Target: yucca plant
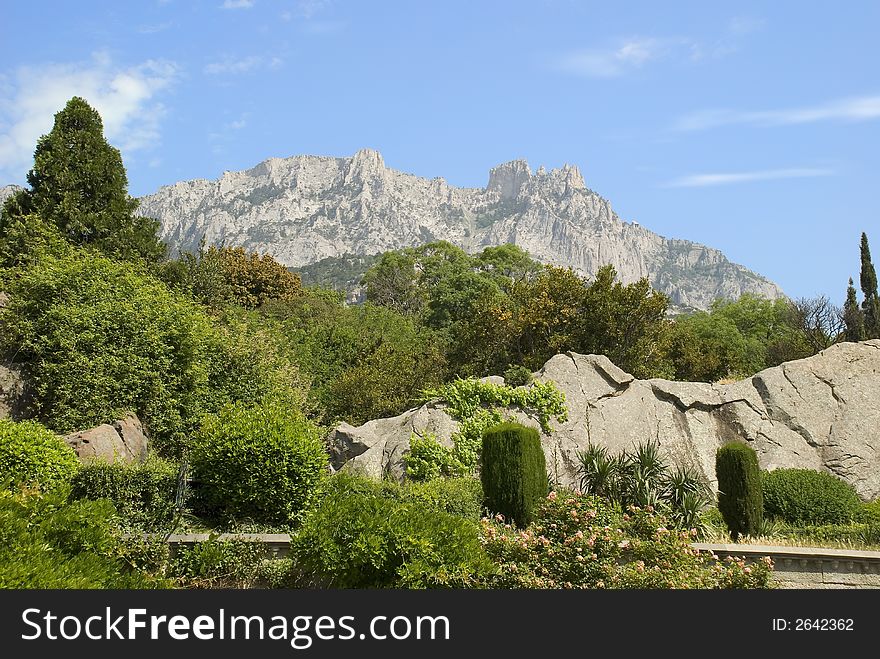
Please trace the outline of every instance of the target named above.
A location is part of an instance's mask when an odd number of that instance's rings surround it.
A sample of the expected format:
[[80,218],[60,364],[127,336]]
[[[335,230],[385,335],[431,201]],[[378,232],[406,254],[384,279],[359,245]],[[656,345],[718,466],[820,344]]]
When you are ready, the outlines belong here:
[[620,480],[622,473],[623,461],[617,456],[610,456],[606,447],[591,444],[588,448],[577,453],[579,464],[578,469],[581,476],[580,481],[580,488],[583,493],[590,494],[613,500],[618,498],[620,491]]

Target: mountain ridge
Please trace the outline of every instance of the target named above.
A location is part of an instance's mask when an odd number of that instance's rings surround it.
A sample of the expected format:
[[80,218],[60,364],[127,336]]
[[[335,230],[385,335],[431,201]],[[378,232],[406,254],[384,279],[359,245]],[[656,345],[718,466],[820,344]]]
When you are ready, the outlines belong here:
[[745,292],[776,299],[784,294],[776,284],[727,258],[717,249],[682,239],[663,237],[634,222],[622,221],[608,200],[588,188],[577,165],[567,165],[547,171],[543,166],[533,172],[526,160],[513,160],[491,168],[485,188],[455,187],[441,177],[429,179],[387,167],[380,152],[363,148],[350,157],[304,155],[267,159],[243,171],[227,171],[217,179],[193,179],[164,186],[140,199],[140,214],[160,220],[160,234],[174,253],[197,250],[203,237],[208,245],[228,244],[271,255],[287,267],[300,268],[330,257],[374,255],[443,238],[471,252],[506,243],[517,244],[540,262],[571,267],[585,276],[593,276],[603,264],[612,264],[625,284],[646,276],[654,288],[668,294],[674,306],[706,309],[716,297],[736,299]]

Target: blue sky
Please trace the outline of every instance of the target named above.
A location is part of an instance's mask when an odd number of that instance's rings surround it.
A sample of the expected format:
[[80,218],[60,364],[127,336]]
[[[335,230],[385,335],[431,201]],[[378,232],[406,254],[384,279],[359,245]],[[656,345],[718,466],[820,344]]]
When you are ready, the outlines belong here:
[[841,304],[848,276],[858,280],[859,232],[867,231],[880,263],[880,51],[878,2],[578,2],[573,0],[398,2],[339,0],[152,0],[125,2],[77,1],[6,3],[0,31],[0,183],[23,183],[37,137],[51,128],[52,116],[74,93],[85,97],[102,112],[109,140],[123,150],[132,195],[146,194],[165,184],[251,167],[265,158],[307,154],[346,156],[365,146],[380,150],[388,166],[427,177],[442,176],[454,185],[483,186],[492,165],[525,157],[533,167],[577,164],[590,187],[611,201],[620,216],[664,235],[703,242],[779,283],[791,297],[825,294]]

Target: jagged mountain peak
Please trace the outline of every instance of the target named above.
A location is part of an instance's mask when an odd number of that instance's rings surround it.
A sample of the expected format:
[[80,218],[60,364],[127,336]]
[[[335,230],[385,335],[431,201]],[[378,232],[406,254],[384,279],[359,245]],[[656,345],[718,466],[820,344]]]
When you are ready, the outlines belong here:
[[300,267],[343,254],[369,255],[444,238],[472,252],[494,244],[515,243],[541,261],[574,268],[585,275],[593,275],[603,264],[613,264],[624,283],[646,277],[678,305],[705,308],[717,297],[737,298],[745,291],[773,298],[783,294],[775,284],[737,264],[731,263],[717,250],[684,240],[663,238],[640,225],[621,221],[608,201],[588,188],[577,165],[567,165],[548,171],[542,166],[534,173],[525,160],[513,160],[491,168],[486,188],[459,188],[440,178],[426,179],[387,167],[379,151],[363,148],[349,158],[305,155],[268,159],[243,172],[226,172],[215,182],[202,179],[169,185],[141,199],[140,213],[160,220],[162,236],[174,251],[195,251],[203,236],[208,244],[240,245],[252,251],[267,252],[286,265]]

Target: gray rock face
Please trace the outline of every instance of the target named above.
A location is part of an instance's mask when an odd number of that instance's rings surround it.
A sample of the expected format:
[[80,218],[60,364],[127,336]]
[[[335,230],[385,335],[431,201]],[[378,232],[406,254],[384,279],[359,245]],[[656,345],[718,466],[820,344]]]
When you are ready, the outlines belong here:
[[[0,364],[0,419],[11,418],[15,419],[20,417],[27,403],[27,393],[22,375],[16,366],[7,366]],[[2,293],[0,293],[0,299],[2,299]]]
[[[627,449],[644,440],[657,440],[670,461],[696,466],[714,487],[714,463],[716,448],[730,441],[745,441],[754,447],[764,470],[782,467],[825,470],[852,484],[864,499],[880,497],[880,339],[858,343],[839,343],[811,358],[789,362],[733,384],[709,384],[635,379],[602,356],[571,353],[556,355],[534,377],[552,381],[566,394],[570,420],[541,436],[550,476],[568,487],[578,484],[577,453],[592,443],[608,446],[612,453]],[[377,477],[388,475],[400,478],[404,473],[403,459],[411,435],[430,432],[448,444],[458,425],[436,401],[393,418],[371,421],[359,428],[343,425],[331,432],[334,467]],[[539,428],[536,417],[514,410],[510,414],[521,422]]]
[[139,463],[147,459],[148,439],[137,416],[130,414],[125,417],[110,424],[103,424],[91,429],[70,434],[64,437],[65,442],[72,447],[81,461],[100,460],[108,462]]
[[440,177],[429,180],[387,168],[380,154],[365,148],[350,158],[299,156],[284,159],[272,158],[244,172],[227,172],[217,181],[199,179],[166,186],[140,200],[140,214],[160,220],[162,238],[175,250],[195,251],[204,235],[207,244],[223,244],[269,253],[286,266],[299,267],[343,254],[370,255],[445,238],[470,252],[505,243],[517,244],[541,262],[572,267],[584,275],[594,275],[602,265],[612,264],[625,284],[647,276],[655,289],[668,293],[675,305],[707,308],[716,297],[738,298],[745,291],[774,299],[783,293],[774,283],[730,261],[720,251],[683,240],[666,239],[636,224],[619,219],[607,201],[587,188],[577,167],[567,165],[547,172],[542,168],[534,173],[522,159],[492,168],[486,189],[456,188]]

